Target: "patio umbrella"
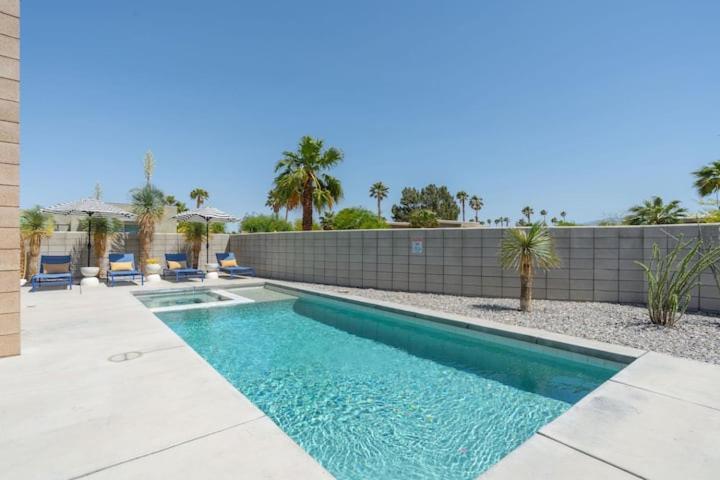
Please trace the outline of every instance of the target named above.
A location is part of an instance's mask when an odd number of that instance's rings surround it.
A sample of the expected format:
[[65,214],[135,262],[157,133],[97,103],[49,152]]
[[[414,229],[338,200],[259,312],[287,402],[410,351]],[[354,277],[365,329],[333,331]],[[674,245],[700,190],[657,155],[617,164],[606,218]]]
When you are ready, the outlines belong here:
[[44,212],[49,213],[65,215],[87,215],[88,219],[88,241],[87,245],[88,255],[88,266],[91,266],[91,220],[93,216],[97,216],[132,219],[135,215],[114,205],[108,204],[97,199],[88,199],[90,198],[72,202],[57,204],[47,208],[42,209]]
[[201,222],[206,222],[206,264],[209,263],[209,223],[231,223],[240,221],[241,220],[216,208],[208,207],[200,207],[202,208],[191,209],[176,215],[174,218],[180,221]]

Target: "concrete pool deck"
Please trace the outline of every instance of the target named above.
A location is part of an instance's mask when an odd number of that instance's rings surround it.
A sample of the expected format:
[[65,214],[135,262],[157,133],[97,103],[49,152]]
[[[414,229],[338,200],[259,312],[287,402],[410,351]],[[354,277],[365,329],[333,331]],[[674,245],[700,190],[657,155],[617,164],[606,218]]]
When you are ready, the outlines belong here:
[[[328,473],[145,307],[130,292],[166,288],[182,288],[201,284],[193,282],[164,282],[143,287],[123,286],[69,291],[57,290],[22,294],[23,356],[0,359],[0,375],[6,387],[0,396],[0,461],[4,478],[22,479],[231,478],[333,478]],[[423,317],[436,315],[484,331],[501,330],[512,337],[531,338],[540,345],[570,345],[636,360],[534,436],[483,475],[481,479],[626,479],[717,478],[720,462],[717,440],[720,436],[720,367],[713,365],[544,332],[383,302],[381,306]],[[205,282],[206,286],[223,287],[259,284],[263,281],[219,279]],[[335,296],[368,304],[366,300],[341,294]]]

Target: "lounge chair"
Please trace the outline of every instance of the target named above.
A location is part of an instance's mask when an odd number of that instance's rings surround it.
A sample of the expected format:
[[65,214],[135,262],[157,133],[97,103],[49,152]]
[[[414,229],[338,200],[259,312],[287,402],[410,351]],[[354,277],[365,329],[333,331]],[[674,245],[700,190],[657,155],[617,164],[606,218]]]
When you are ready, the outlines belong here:
[[[224,253],[216,253],[216,258],[219,265],[219,270],[232,276],[256,276],[256,272],[254,268],[245,266],[238,266],[234,253],[230,252]],[[235,265],[222,266],[224,262],[231,262],[235,261]]]
[[176,254],[165,254],[165,258],[168,266],[163,271],[163,278],[167,275],[174,275],[177,282],[182,278],[200,278],[203,282],[205,277],[205,272],[199,269],[188,267],[188,262],[187,255],[183,253]]
[[[141,285],[144,285],[144,277],[141,271],[137,270],[134,258],[134,254],[130,253],[109,253],[109,268],[107,272],[107,282],[109,286],[114,286],[115,279],[129,277],[133,282],[137,276],[141,281]],[[125,265],[117,265],[119,264],[127,264]]]
[[39,273],[32,276],[31,281],[32,291],[38,289],[41,285],[48,284],[62,284],[72,289],[71,255],[42,255],[40,259],[40,266]]

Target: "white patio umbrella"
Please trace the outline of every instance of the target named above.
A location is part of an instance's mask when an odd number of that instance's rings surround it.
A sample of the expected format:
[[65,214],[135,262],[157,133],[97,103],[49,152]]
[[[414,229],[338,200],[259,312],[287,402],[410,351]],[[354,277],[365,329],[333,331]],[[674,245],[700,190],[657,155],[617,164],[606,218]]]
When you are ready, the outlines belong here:
[[174,216],[174,218],[180,221],[199,222],[206,222],[206,263],[209,263],[209,223],[232,223],[240,221],[240,219],[218,209],[210,207],[202,207],[199,208],[188,210]]
[[42,209],[43,212],[64,215],[87,215],[88,219],[88,241],[87,245],[88,255],[88,266],[91,266],[91,218],[95,216],[130,219],[135,218],[135,215],[114,205],[108,204],[97,199],[88,198],[77,201],[58,204]]

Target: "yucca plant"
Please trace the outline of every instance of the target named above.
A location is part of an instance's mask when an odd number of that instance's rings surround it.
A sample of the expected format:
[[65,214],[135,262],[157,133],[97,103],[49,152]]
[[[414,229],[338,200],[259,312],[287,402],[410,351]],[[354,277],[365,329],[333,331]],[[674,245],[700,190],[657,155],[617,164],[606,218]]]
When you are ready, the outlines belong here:
[[182,222],[178,227],[178,231],[184,234],[185,240],[191,245],[191,263],[195,269],[199,264],[199,257],[203,242],[206,237],[206,225],[201,222]]
[[132,212],[137,216],[138,230],[138,237],[140,250],[139,262],[144,274],[146,261],[150,256],[150,250],[155,231],[156,223],[160,221],[164,213],[165,199],[163,192],[148,182],[144,187],[134,189],[131,191],[132,203]]
[[559,266],[560,260],[556,252],[553,238],[544,224],[536,223],[525,229],[514,228],[507,231],[502,241],[500,252],[500,262],[503,268],[517,270],[520,275],[521,286],[520,297],[520,311],[531,312],[532,296],[532,287],[535,269],[540,268],[545,270]]
[[49,237],[54,233],[54,224],[52,215],[43,212],[40,206],[36,206],[22,212],[20,218],[20,232],[22,237],[22,241],[28,241],[28,257],[26,271],[28,280],[38,272],[38,260],[40,253],[42,239]]
[[99,269],[99,277],[105,277],[105,269],[103,263],[107,250],[108,240],[112,241],[114,236],[123,229],[123,225],[120,219],[103,217],[91,217],[81,221],[79,225],[79,230],[88,230],[88,222],[91,223],[92,232],[93,252],[95,259],[95,264]]
[[[654,324],[673,327],[680,320],[687,309],[692,297],[691,290],[699,285],[701,273],[715,264],[720,258],[720,246],[714,246],[704,251],[702,239],[684,242],[681,237],[675,246],[664,255],[658,245],[654,244],[652,250],[652,257],[649,263],[635,262],[644,269],[647,285],[647,304],[650,321]],[[683,250],[688,252],[682,257]]]

